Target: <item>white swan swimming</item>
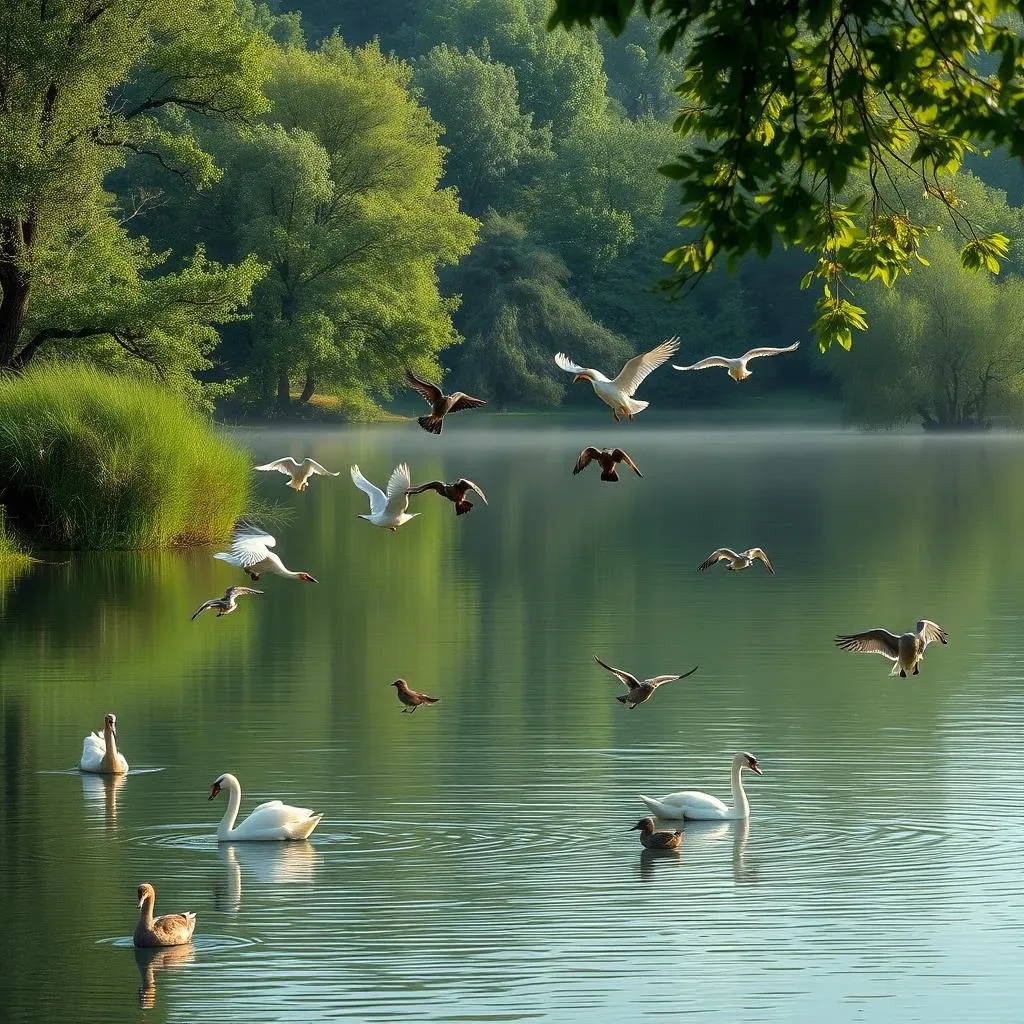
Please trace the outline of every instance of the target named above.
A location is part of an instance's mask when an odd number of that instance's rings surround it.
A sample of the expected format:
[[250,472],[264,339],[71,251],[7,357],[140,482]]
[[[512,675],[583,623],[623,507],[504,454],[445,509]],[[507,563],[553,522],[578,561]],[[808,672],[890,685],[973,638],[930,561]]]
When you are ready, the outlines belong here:
[[309,809],[287,805],[278,800],[268,801],[257,806],[241,824],[234,827],[241,801],[241,788],[238,779],[230,773],[223,773],[212,784],[209,800],[216,798],[223,788],[228,790],[229,800],[227,809],[217,828],[217,842],[296,840],[306,839],[316,827],[323,816]]
[[734,806],[730,807],[715,797],[699,791],[680,791],[655,800],[644,796],[638,797],[662,820],[694,819],[699,820],[741,820],[749,818],[749,806],[742,783],[741,774],[743,770],[749,769],[759,776],[763,774],[756,758],[751,753],[739,752],[733,759],[731,771],[732,790]]
[[560,369],[575,374],[574,382],[590,381],[597,396],[611,408],[614,419],[618,422],[623,417],[632,420],[634,416],[648,407],[649,402],[634,400],[633,395],[639,386],[651,372],[670,358],[678,348],[678,338],[670,338],[649,352],[636,356],[628,361],[618,375],[611,380],[599,371],[579,366],[564,353],[558,352],[553,359]]
[[116,716],[111,713],[106,715],[103,734],[91,733],[85,738],[79,766],[80,771],[104,774],[125,774],[130,770],[124,755],[119,753],[116,746]]

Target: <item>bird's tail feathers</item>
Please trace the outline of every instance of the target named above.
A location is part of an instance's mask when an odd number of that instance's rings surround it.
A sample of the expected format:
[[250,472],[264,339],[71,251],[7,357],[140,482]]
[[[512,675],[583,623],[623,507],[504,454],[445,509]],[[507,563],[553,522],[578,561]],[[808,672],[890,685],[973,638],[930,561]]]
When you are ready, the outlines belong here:
[[442,430],[443,418],[431,414],[418,417],[417,421],[422,428],[427,431],[434,434],[440,434]]
[[649,403],[645,401],[640,401],[627,397],[625,401],[626,406],[631,415],[635,415],[644,410],[649,406]]
[[470,501],[464,499],[455,503],[456,513],[457,515],[461,515],[467,513],[472,509],[473,505]]

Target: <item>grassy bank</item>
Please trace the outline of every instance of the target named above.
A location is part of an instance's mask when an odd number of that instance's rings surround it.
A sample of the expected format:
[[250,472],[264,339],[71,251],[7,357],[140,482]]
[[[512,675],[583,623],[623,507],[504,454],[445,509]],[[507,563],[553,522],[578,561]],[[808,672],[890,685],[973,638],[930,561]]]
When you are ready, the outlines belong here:
[[225,536],[247,505],[251,476],[249,454],[216,433],[207,419],[177,396],[153,384],[128,377],[114,376],[80,365],[50,364],[31,369],[24,377],[0,379],[0,498],[20,531],[47,546],[66,548],[149,548],[210,543]]
[[23,550],[7,522],[3,507],[0,505],[0,573],[3,573],[4,569],[28,563],[32,560]]

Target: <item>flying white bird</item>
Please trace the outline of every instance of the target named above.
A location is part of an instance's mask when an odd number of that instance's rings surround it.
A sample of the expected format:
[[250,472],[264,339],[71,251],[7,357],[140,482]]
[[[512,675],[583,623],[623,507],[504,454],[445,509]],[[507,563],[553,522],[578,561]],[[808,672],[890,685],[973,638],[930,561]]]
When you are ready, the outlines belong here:
[[723,560],[727,562],[726,567],[727,571],[736,572],[741,571],[751,566],[755,560],[761,560],[771,574],[774,575],[774,568],[762,548],[756,547],[738,553],[728,548],[720,548],[715,551],[698,566],[698,571],[704,571]]
[[794,351],[799,347],[800,342],[796,342],[792,345],[784,348],[763,347],[750,350],[740,357],[732,358],[717,356],[710,356],[688,366],[680,366],[673,364],[673,369],[680,371],[698,370],[715,367],[721,367],[726,368],[730,377],[736,381],[741,381],[751,376],[751,372],[747,367],[748,361],[755,358],[777,355]]
[[308,488],[310,477],[314,475],[322,475],[335,477],[339,476],[340,472],[330,472],[312,458],[306,458],[300,463],[293,458],[289,456],[253,468],[258,471],[277,471],[290,477],[287,486],[299,491],[303,491]]
[[233,538],[230,551],[214,554],[215,558],[226,562],[242,570],[254,581],[258,581],[263,573],[270,572],[289,578],[311,583],[318,583],[316,579],[308,573],[300,571],[292,571],[286,568],[279,557],[268,549],[276,545],[275,538],[267,534],[252,530],[239,530]]
[[634,400],[632,396],[640,385],[652,371],[669,359],[678,350],[678,338],[672,337],[647,353],[636,356],[628,361],[616,378],[611,380],[597,370],[582,367],[573,362],[566,354],[559,352],[554,358],[556,365],[564,371],[575,374],[574,382],[589,381],[598,397],[610,407],[614,418],[617,422],[624,417],[632,420],[634,416],[648,407],[648,402]]
[[877,653],[894,662],[890,675],[906,677],[908,673],[919,674],[919,664],[928,645],[934,641],[948,644],[948,634],[935,622],[928,620],[919,620],[914,631],[896,635],[882,628],[878,628],[851,635],[835,636],[834,641],[841,649],[863,653]]
[[410,473],[407,464],[402,463],[394,469],[389,480],[386,494],[363,477],[357,464],[351,467],[351,477],[356,486],[368,496],[370,504],[370,514],[362,514],[358,516],[377,526],[396,532],[398,528],[421,513],[407,513],[409,501],[408,492],[411,487]]

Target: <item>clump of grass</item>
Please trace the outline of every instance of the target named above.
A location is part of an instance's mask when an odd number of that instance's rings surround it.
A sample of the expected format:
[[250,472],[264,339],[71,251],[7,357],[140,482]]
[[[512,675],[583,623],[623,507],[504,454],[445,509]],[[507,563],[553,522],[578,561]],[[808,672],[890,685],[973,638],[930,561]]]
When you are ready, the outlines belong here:
[[47,545],[66,548],[133,549],[210,543],[226,535],[247,505],[251,478],[249,454],[215,432],[210,422],[182,398],[144,380],[108,374],[81,364],[44,364],[19,377],[0,379],[0,499],[12,511],[23,531],[33,531]]
[[7,521],[4,508],[0,505],[0,572],[6,566],[31,562],[31,558],[23,550],[17,539],[14,535]]

